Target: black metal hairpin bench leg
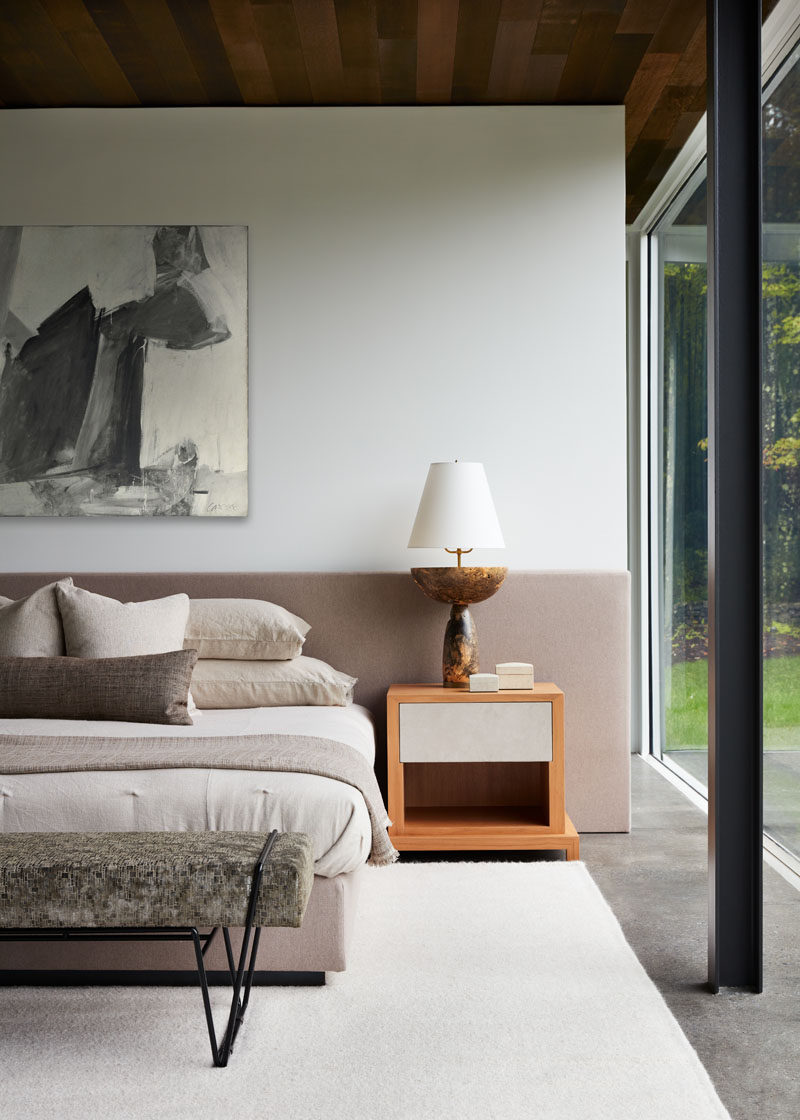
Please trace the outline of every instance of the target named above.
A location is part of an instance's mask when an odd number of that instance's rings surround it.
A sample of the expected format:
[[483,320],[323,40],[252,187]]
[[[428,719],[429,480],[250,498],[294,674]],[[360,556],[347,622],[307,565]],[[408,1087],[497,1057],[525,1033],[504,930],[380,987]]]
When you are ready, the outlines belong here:
[[[231,1006],[226,1029],[220,1042],[217,1038],[210,1002],[209,989],[201,940],[196,928],[191,931],[214,1065],[221,1068],[227,1065],[231,1053],[249,1001],[260,936],[260,928],[252,929],[264,866],[277,837],[277,831],[273,831],[268,838],[254,868],[249,901],[238,964],[234,972],[233,955],[228,928],[223,927],[223,934],[233,988]],[[217,931],[213,930],[207,941],[207,945]],[[251,937],[252,947],[248,961]]]
[[275,829],[269,836],[254,866],[239,961],[235,964],[228,928],[222,928],[233,992],[229,1016],[221,1042],[217,1038],[210,1001],[208,981],[204,955],[218,932],[217,927],[202,936],[195,927],[92,927],[76,929],[26,929],[0,928],[0,941],[60,941],[64,940],[87,941],[193,941],[198,977],[200,983],[214,1065],[221,1068],[227,1065],[249,1001],[260,937],[260,928],[254,928],[254,919],[264,867],[278,835]]

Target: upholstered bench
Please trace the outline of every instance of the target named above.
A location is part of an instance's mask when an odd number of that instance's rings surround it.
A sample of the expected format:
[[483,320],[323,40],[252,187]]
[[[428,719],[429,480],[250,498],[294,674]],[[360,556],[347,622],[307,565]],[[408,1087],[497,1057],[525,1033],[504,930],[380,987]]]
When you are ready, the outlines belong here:
[[[226,1066],[249,1001],[261,927],[300,927],[313,883],[313,854],[309,836],[274,831],[267,836],[263,833],[221,832],[91,833],[0,833],[0,941],[57,940],[192,940],[215,1066]],[[204,955],[220,928],[223,932],[233,992],[227,1026],[220,1042],[217,1038],[211,1011]],[[234,962],[229,927],[245,927],[238,962]]]

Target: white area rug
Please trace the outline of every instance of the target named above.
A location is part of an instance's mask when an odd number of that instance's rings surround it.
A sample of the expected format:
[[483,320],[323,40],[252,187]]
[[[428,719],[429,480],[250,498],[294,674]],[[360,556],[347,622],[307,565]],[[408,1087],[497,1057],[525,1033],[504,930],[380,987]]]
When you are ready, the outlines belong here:
[[[318,989],[256,989],[229,1068],[212,1068],[199,992],[192,989],[0,989],[0,1114],[7,1120],[149,1120],[340,1120],[702,1120],[728,1117],[691,1046],[624,939],[617,922],[582,863],[481,864],[401,864],[367,872],[351,968]],[[220,1017],[228,997],[215,988],[214,1001]]]

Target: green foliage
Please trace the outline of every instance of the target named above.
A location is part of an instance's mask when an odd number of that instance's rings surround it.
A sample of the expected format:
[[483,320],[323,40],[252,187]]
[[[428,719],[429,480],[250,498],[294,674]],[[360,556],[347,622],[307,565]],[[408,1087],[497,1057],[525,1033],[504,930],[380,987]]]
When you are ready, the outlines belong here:
[[707,450],[702,445],[707,433],[706,367],[706,312],[707,270],[703,264],[672,262],[664,266],[664,323],[663,346],[664,374],[663,397],[665,473],[663,481],[662,500],[666,531],[671,537],[668,550],[672,560],[670,597],[674,603],[703,601],[707,593]]
[[779,634],[800,638],[800,626],[796,626],[789,623],[784,623],[777,620],[773,620],[766,629]]
[[775,300],[780,299],[790,301],[796,300],[800,294],[800,276],[786,264],[774,264],[764,263],[762,278],[762,295],[765,300]]
[[784,437],[765,447],[763,453],[763,459],[764,465],[767,469],[776,470],[783,468],[797,468],[800,464],[800,437]]
[[[670,262],[664,265],[663,367],[664,379],[662,400],[664,464],[661,495],[666,552],[672,568],[665,578],[665,593],[672,604],[691,603],[704,598],[707,579],[707,482],[706,267],[700,263]],[[767,263],[763,269],[764,358],[762,403],[765,531],[764,542],[765,595],[768,602],[800,602],[800,263]],[[691,647],[698,635],[678,633],[676,655],[682,656],[681,642]]]
[[[666,750],[707,747],[708,666],[706,661],[677,663],[671,670],[666,710]],[[779,657],[764,661],[764,749],[800,748],[800,656]]]
[[[765,445],[763,452],[763,461],[766,468],[773,470],[779,470],[783,467],[796,468],[800,465],[800,409],[788,419],[788,425],[798,432],[797,436],[784,436],[771,444]],[[800,324],[800,316],[797,316],[798,324]]]
[[787,315],[780,320],[776,327],[775,336],[777,343],[783,345],[797,345],[800,341],[800,316]]
[[[689,622],[682,622],[673,628],[671,643],[671,652],[674,659],[698,660],[707,656],[708,624]],[[694,601],[699,601],[699,597]]]

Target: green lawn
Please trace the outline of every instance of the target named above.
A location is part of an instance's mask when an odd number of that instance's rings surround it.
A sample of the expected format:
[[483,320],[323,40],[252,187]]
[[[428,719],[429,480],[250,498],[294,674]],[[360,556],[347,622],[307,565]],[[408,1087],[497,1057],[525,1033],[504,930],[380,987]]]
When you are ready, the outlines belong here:
[[[666,742],[668,750],[703,747],[707,746],[707,661],[678,663],[671,669],[671,696],[667,697],[666,720]],[[767,659],[764,664],[764,711],[765,719],[764,748],[774,750],[800,748],[800,655]]]

